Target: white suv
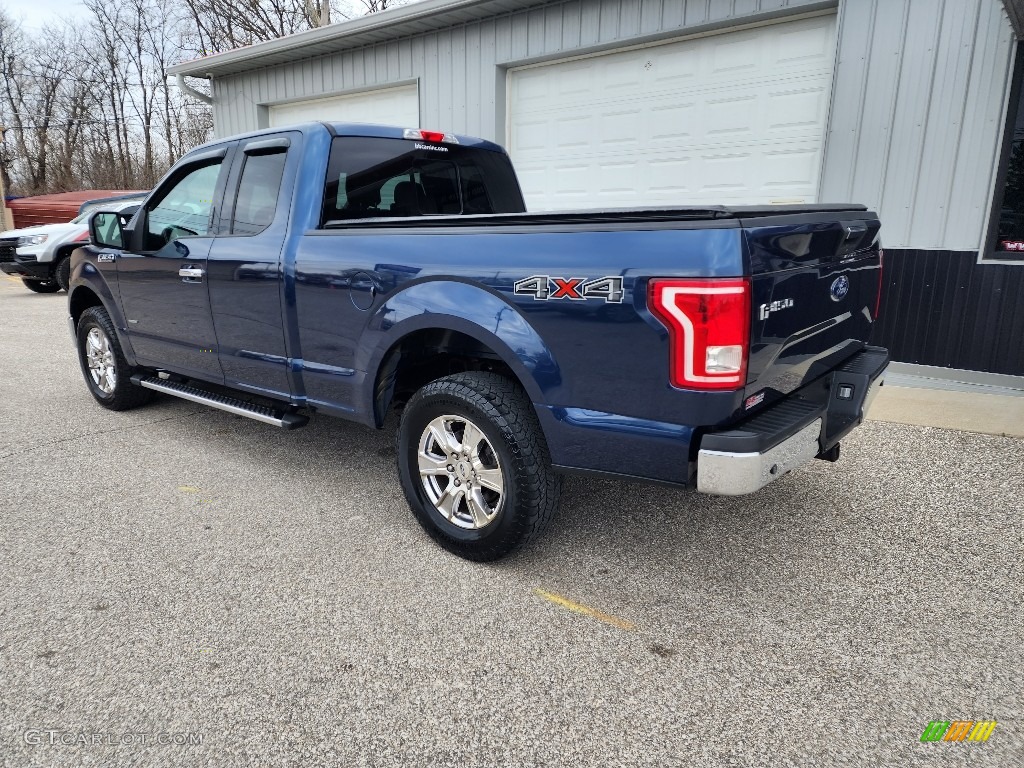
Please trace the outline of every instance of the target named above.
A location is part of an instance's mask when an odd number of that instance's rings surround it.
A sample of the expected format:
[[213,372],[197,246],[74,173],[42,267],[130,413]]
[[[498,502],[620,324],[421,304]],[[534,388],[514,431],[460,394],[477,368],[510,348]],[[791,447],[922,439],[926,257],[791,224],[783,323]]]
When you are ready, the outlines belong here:
[[0,271],[20,277],[27,288],[39,293],[51,293],[67,289],[70,277],[70,255],[73,250],[89,240],[88,221],[93,212],[99,209],[133,214],[142,202],[142,197],[135,199],[123,199],[112,202],[99,202],[90,206],[70,222],[65,223],[41,225],[0,233]]

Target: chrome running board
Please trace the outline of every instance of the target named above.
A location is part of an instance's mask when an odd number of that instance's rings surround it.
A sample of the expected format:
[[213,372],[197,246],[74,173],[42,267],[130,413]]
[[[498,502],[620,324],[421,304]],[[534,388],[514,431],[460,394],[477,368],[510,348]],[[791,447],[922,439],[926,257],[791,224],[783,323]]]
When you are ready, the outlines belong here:
[[180,398],[286,429],[294,429],[305,425],[309,420],[307,416],[276,410],[270,407],[253,404],[234,397],[213,393],[202,389],[159,377],[136,374],[131,380],[133,384]]

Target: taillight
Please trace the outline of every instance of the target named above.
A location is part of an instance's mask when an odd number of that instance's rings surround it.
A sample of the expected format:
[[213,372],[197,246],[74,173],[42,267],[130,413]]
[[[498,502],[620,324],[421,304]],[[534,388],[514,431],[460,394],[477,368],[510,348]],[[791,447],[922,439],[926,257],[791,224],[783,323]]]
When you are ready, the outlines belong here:
[[706,390],[738,389],[744,385],[749,351],[750,305],[750,284],[747,279],[656,279],[649,282],[649,309],[669,330],[670,352],[670,381],[675,387]]
[[882,249],[879,249],[879,269],[878,288],[876,300],[876,306],[874,316],[874,321],[878,321],[880,314],[880,307],[883,289],[884,253]]

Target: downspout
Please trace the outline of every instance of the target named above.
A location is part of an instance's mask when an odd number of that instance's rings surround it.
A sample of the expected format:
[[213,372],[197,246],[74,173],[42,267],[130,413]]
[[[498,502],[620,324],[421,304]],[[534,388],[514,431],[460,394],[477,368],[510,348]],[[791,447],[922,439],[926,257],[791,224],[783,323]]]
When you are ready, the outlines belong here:
[[179,72],[176,76],[176,83],[179,89],[180,89],[188,95],[208,105],[213,105],[213,98],[202,93],[194,89],[185,82],[184,75]]

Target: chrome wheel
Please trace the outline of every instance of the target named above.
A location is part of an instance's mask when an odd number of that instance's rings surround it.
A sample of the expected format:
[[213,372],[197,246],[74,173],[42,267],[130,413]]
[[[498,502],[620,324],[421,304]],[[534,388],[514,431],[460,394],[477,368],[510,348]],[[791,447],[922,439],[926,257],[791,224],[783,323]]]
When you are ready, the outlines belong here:
[[93,327],[87,335],[85,353],[90,375],[97,388],[107,395],[112,394],[116,388],[117,382],[114,353],[108,337],[98,328]]
[[464,416],[444,415],[431,420],[420,437],[417,455],[419,475],[424,488],[432,504],[450,523],[465,529],[480,529],[490,524],[499,513],[505,494],[504,478],[497,454],[481,430]]

